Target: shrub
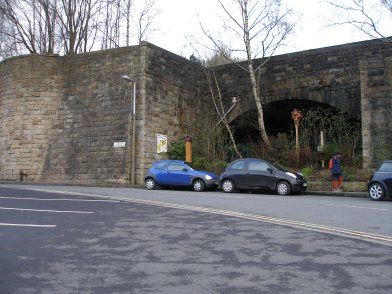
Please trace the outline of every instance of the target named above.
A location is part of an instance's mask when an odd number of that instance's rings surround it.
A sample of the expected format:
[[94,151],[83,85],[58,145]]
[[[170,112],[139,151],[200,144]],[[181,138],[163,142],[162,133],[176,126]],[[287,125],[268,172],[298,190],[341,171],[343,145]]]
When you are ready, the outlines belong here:
[[195,157],[192,162],[192,163],[197,169],[210,171],[212,168],[212,164],[204,157]]
[[226,162],[222,161],[219,161],[215,163],[213,167],[213,171],[218,175],[220,175],[226,168],[228,164]]
[[346,178],[346,180],[352,181],[356,180],[356,176],[353,174],[349,174]]
[[301,168],[301,173],[306,177],[307,177],[313,174],[314,172],[313,168],[311,167],[306,167],[302,169]]
[[172,142],[171,141],[170,147],[167,153],[168,154],[170,159],[186,160],[185,159],[185,144],[184,140],[180,138]]

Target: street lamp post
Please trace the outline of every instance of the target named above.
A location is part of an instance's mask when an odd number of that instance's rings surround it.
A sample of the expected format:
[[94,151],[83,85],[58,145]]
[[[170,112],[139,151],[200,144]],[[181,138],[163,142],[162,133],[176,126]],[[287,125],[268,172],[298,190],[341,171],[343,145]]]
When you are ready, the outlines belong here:
[[299,124],[302,117],[302,112],[296,109],[295,108],[292,112],[292,119],[294,120],[296,133],[296,162],[298,168],[299,162]]
[[123,75],[122,78],[132,83],[133,85],[133,92],[132,113],[132,133],[131,154],[131,180],[130,178],[131,185],[135,185],[135,144],[136,124],[135,120],[136,110],[136,81],[131,79],[128,75]]

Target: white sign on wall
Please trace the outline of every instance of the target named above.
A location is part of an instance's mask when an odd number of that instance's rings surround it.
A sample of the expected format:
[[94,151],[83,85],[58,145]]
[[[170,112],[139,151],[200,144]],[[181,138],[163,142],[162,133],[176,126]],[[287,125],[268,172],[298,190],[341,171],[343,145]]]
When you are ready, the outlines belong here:
[[167,152],[167,136],[162,134],[157,134],[157,153],[160,153]]
[[124,148],[126,146],[126,142],[114,142],[114,143],[113,147],[116,148]]

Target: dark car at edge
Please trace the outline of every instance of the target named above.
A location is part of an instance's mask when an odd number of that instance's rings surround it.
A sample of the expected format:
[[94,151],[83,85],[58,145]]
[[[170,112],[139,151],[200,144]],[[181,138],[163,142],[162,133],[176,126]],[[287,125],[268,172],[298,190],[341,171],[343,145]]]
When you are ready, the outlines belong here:
[[392,197],[392,160],[384,160],[379,166],[371,176],[368,183],[368,193],[372,200],[381,200],[388,197]]
[[154,189],[157,185],[164,187],[192,187],[193,190],[199,192],[203,191],[208,188],[217,188],[219,176],[211,172],[196,169],[191,163],[179,160],[157,160],[151,167],[145,177],[145,187],[150,190]]
[[265,190],[274,191],[280,195],[286,195],[293,193],[304,192],[307,188],[307,182],[302,174],[292,172],[277,164],[270,161],[254,158],[243,158],[232,161],[221,175],[219,180],[219,184],[223,192],[232,192],[236,190],[240,191],[253,190]]

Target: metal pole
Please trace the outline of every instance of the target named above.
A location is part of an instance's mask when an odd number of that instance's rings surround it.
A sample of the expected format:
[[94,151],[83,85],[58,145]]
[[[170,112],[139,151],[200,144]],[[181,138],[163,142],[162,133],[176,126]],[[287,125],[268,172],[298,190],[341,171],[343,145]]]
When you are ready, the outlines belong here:
[[131,156],[131,185],[135,185],[135,147],[136,137],[135,139],[136,133],[136,86],[136,81],[133,81],[133,101],[132,120],[132,137]]
[[131,79],[126,75],[125,74],[122,78],[129,81],[133,83],[133,91],[132,112],[132,133],[131,154],[131,174],[130,183],[131,185],[135,185],[135,147],[136,137],[135,139],[136,133],[136,81]]
[[299,122],[297,119],[295,123],[296,135],[296,164],[298,168],[299,162]]

